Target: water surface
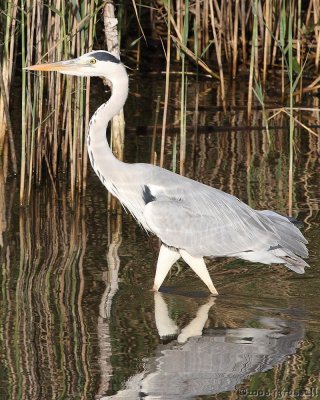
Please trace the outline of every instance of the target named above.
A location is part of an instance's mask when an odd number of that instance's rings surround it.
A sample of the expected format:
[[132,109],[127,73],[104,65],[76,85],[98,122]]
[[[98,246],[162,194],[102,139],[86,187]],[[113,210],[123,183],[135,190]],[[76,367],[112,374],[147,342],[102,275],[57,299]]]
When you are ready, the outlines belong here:
[[[17,183],[12,179],[1,185],[1,281],[0,336],[1,340],[0,381],[1,399],[104,399],[111,398],[134,399],[142,398],[159,399],[244,399],[253,396],[263,398],[319,398],[320,313],[319,308],[320,285],[319,240],[320,234],[319,139],[296,129],[293,215],[304,222],[304,234],[309,241],[310,267],[305,275],[299,276],[281,266],[270,267],[238,260],[222,259],[207,262],[212,279],[220,294],[216,299],[210,298],[204,285],[182,261],[175,265],[164,285],[162,293],[151,293],[159,242],[142,231],[126,212],[109,212],[106,192],[94,175],[90,174],[86,196],[79,198],[71,206],[69,193],[60,186],[56,195],[50,183],[35,190],[30,207],[23,209],[18,208]],[[238,196],[253,207],[288,213],[288,123],[284,117],[276,120],[269,136],[260,129],[249,129],[243,109],[245,95],[236,87],[234,97],[230,94],[233,108],[225,117],[221,111],[217,91],[211,82],[202,82],[199,100],[199,112],[195,113],[194,83],[190,82],[187,125],[190,136],[188,142],[187,175]],[[148,80],[148,91],[144,93],[137,79],[131,82],[131,95],[126,108],[127,126],[125,157],[128,162],[146,162],[150,161],[155,102],[163,87],[160,81]],[[166,167],[172,169],[174,162],[172,154],[178,120],[177,85],[172,87],[168,135],[166,142]],[[252,123],[259,127],[262,123],[262,114],[256,110]],[[318,116],[309,114],[305,117],[310,125],[319,122]],[[158,152],[160,139],[158,134],[155,147]]]

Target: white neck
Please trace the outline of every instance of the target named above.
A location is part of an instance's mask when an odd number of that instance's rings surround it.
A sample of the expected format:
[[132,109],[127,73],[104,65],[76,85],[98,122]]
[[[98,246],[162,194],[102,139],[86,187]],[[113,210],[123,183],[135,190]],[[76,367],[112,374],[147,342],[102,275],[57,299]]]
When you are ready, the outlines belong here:
[[111,80],[112,88],[112,93],[110,99],[99,107],[91,118],[89,125],[87,141],[88,141],[88,152],[91,163],[94,170],[108,190],[112,192],[112,183],[114,175],[119,169],[123,163],[114,156],[109,146],[106,136],[106,130],[109,122],[123,107],[128,95],[128,77],[125,68],[122,64],[118,64],[117,76]]

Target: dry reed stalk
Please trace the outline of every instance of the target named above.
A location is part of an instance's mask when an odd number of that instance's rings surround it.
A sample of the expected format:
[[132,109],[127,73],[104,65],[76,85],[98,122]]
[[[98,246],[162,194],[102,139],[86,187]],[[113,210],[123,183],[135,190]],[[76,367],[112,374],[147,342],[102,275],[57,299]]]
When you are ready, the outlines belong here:
[[[201,48],[201,55],[203,51],[202,49],[208,48],[206,47],[210,44],[210,35],[208,27],[210,26],[209,19],[209,8],[208,1],[206,1],[203,6],[202,13],[202,19],[200,15],[200,23],[198,24],[199,28],[201,26],[202,43],[200,43],[199,49],[199,53]],[[207,54],[204,56],[208,59],[209,58]]]
[[245,0],[241,0],[241,12],[240,10],[241,15],[240,19],[241,23],[241,35],[242,51],[243,63],[246,67],[247,61],[247,55],[246,36],[246,17]]
[[166,139],[166,126],[168,110],[169,91],[170,77],[171,52],[171,39],[170,41],[171,35],[171,0],[168,0],[167,7],[168,18],[167,19],[167,38],[166,61],[166,70],[165,91],[164,108],[163,112],[162,129],[161,138],[160,157],[160,161],[159,163],[160,167],[163,167],[164,161],[165,137]]
[[216,23],[219,36],[220,52],[222,57],[222,50],[224,48],[225,58],[229,66],[231,58],[230,46],[231,41],[230,28],[231,26],[229,22],[229,13],[230,9],[229,5],[229,1],[223,0],[220,5],[220,14],[221,16],[219,20],[218,17]]
[[[280,25],[280,17],[278,16],[275,17],[274,26],[275,28],[273,36],[273,44],[271,60],[271,66],[273,67],[276,63],[277,56],[279,48],[278,43],[279,43]],[[280,0],[280,4],[281,2],[281,0]]]
[[[254,48],[255,56],[254,68],[255,78],[257,81],[259,78],[259,39],[262,44],[264,40],[264,22],[263,17],[261,4],[261,0],[259,0],[258,3],[257,12],[258,10],[257,17],[257,31],[256,44]],[[260,36],[259,38],[258,31],[260,27]]]
[[315,37],[317,45],[316,46],[315,63],[316,71],[320,70],[319,69],[320,55],[320,25],[319,27],[320,21],[320,5],[318,0],[313,0],[313,9],[314,23]]
[[[88,77],[86,82],[85,97],[85,127],[88,127],[89,123],[90,110],[89,106],[90,102],[90,77]],[[85,140],[84,143],[83,168],[82,172],[83,182],[83,192],[86,193],[87,177],[87,173],[88,157],[86,156],[87,152],[87,140]],[[93,48],[93,37],[94,23],[94,19],[90,17],[89,24],[88,47],[88,51],[91,51]],[[91,0],[90,5],[89,12],[92,16],[94,13],[95,0]]]
[[[187,82],[185,60],[185,55],[183,52],[181,55],[181,84],[180,107],[180,174],[185,175],[186,149],[186,106],[187,94]],[[189,34],[189,0],[186,0],[185,7],[185,11],[184,15],[182,36],[183,40],[182,46],[187,47],[188,38]],[[176,146],[177,142],[175,136],[174,140],[173,155],[173,169],[175,172],[176,164]],[[197,59],[197,51],[195,51],[195,55]]]
[[[264,18],[263,7],[262,2],[263,0],[259,0],[257,6],[258,27],[258,29],[260,32],[260,37],[259,35],[260,41],[262,44],[264,41]],[[268,0],[265,0],[266,1]]]
[[[21,158],[20,181],[20,204],[23,205],[25,200],[25,189],[26,167],[26,127],[25,123],[22,123],[21,146]],[[26,47],[25,40],[25,16],[24,3],[22,0],[21,5],[21,44],[22,68],[26,67],[25,66]],[[26,118],[26,73],[23,68],[22,77],[22,121],[24,122]]]
[[292,5],[290,1],[289,6],[288,33],[288,70],[290,90],[289,105],[290,109],[290,113],[289,140],[289,161],[288,184],[288,208],[289,216],[292,216],[293,204],[293,196],[294,176],[293,178],[294,170],[294,134],[295,122],[293,116],[293,102],[294,100],[293,95],[294,91],[293,72],[293,24],[293,20]]
[[156,143],[157,127],[160,109],[160,96],[158,96],[157,99],[155,111],[154,125],[153,128],[152,140],[151,147],[150,164],[155,165],[156,165],[156,154],[155,149]]
[[[180,175],[185,175],[186,153],[186,133],[187,129],[186,125],[187,105],[187,77],[184,73],[182,74],[183,78],[181,80],[181,95],[180,100],[181,104],[180,111],[180,157],[179,161],[180,171],[179,170]],[[173,152],[174,158],[176,155],[176,138],[175,136],[174,141],[175,146],[174,147]]]
[[269,65],[270,61],[270,55],[272,24],[272,0],[266,0],[265,5],[265,18],[264,47],[263,68],[263,84],[265,87],[267,75],[267,69]]
[[234,27],[233,44],[233,58],[232,73],[232,77],[235,78],[236,76],[237,71],[238,51],[238,31],[239,11],[239,0],[236,0],[235,5],[234,21],[233,23]]
[[[289,108],[289,113],[286,108],[283,108],[281,111],[288,115],[291,118],[299,125],[312,135],[314,135],[316,137],[320,138],[320,134],[318,134],[313,130],[303,123],[297,118],[292,115],[290,110]],[[294,108],[293,109],[294,111]]]
[[[201,25],[199,24],[199,20],[201,23],[201,11],[200,2],[196,2],[195,16],[194,21],[195,21],[193,25],[194,29],[194,40],[195,46],[197,49],[201,49],[202,39],[202,29],[200,29]],[[197,52],[196,51],[195,54],[197,58],[198,56]]]
[[[177,21],[174,20],[174,14],[173,16],[170,9],[169,17],[171,25],[173,28],[177,37],[171,36],[173,43],[181,50],[177,52],[176,59],[180,61],[181,51],[187,55],[191,59],[195,62],[208,73],[213,76],[219,79],[218,75],[213,72],[198,56],[187,47],[187,43],[183,39],[183,29],[184,25],[183,23],[184,13],[189,15],[188,19],[190,24],[189,2],[187,1],[182,8],[182,0],[177,1],[177,11],[176,13]],[[201,44],[201,29],[196,29],[198,30],[194,30],[194,40]],[[195,18],[200,18],[200,15],[196,14],[199,12],[200,6],[198,2],[196,4],[196,13]],[[208,33],[207,27],[204,27],[204,32]],[[166,3],[165,7],[168,14],[168,5]],[[207,1],[204,3],[207,4]]]
[[[3,19],[5,15],[5,27],[0,29],[1,31],[3,28],[3,42],[0,46],[1,66],[0,64],[3,85],[0,91],[0,156],[3,154],[6,138],[6,129],[9,119],[6,110],[7,106],[9,109],[10,97],[10,89],[14,72],[14,56],[16,48],[16,43],[15,39],[16,31],[16,26],[18,7],[19,0],[14,0],[7,3],[7,9],[3,10],[3,16],[0,16]],[[10,131],[8,131],[9,135]],[[14,160],[12,160],[13,164]]]
[[[6,121],[6,124],[8,132],[8,138],[10,146],[11,157],[13,173],[16,175],[18,171],[16,155],[15,147],[14,143],[12,127],[11,122],[10,113],[7,99],[5,86],[3,78],[1,66],[0,67],[0,90],[2,94],[3,109]],[[1,157],[1,152],[0,155]]]
[[297,19],[297,31],[296,35],[297,39],[297,62],[301,67],[301,0],[298,0]]
[[[183,20],[183,8],[182,4],[183,0],[176,0],[176,24],[177,30],[180,34],[181,35],[180,38],[182,37],[181,32],[182,32]],[[180,59],[180,52],[176,52],[176,58],[178,62]]]
[[211,23],[214,39],[216,51],[217,60],[219,69],[219,73],[221,89],[221,98],[224,110],[225,112],[226,110],[225,87],[224,82],[224,76],[222,63],[221,56],[221,41],[219,45],[216,29],[215,22],[215,18],[212,0],[210,0],[209,7],[210,5],[210,11]]
[[174,44],[178,47],[191,59],[195,61],[197,65],[198,65],[205,71],[213,77],[220,79],[219,75],[218,75],[207,65],[199,58],[197,58],[195,54],[182,43],[178,38],[171,35],[171,38]]
[[256,57],[257,38],[257,34],[258,16],[257,14],[258,0],[254,0],[254,2],[252,5],[253,20],[252,41],[251,50],[250,71],[249,75],[248,94],[248,104],[247,108],[248,118],[252,117],[251,116],[252,108],[252,99],[253,85],[253,81],[255,65],[258,61]]

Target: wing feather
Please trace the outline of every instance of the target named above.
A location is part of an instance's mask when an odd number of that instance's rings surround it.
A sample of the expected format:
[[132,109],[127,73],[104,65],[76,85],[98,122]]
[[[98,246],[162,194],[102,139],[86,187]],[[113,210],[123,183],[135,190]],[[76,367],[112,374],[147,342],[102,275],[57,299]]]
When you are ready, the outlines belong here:
[[268,231],[254,219],[255,227],[250,223],[250,215],[244,213],[240,219],[239,217],[232,219],[230,212],[225,212],[226,209],[220,208],[219,214],[223,210],[227,218],[221,224],[221,215],[218,219],[216,213],[203,215],[196,212],[181,201],[167,200],[149,202],[146,206],[144,215],[150,230],[156,234],[163,242],[170,246],[178,248],[184,249],[194,256],[229,256],[239,252],[251,250],[258,248],[267,248],[277,244],[276,237],[273,233]]
[[255,251],[267,251],[271,248],[283,247],[303,257],[307,257],[306,241],[298,229],[285,218],[269,211],[256,211],[235,197],[222,191],[158,167],[145,164],[131,164],[129,172],[121,180],[117,180],[117,196],[144,228],[156,234],[167,245],[186,250],[190,254],[196,257],[203,256],[210,256],[214,257],[235,255],[242,252]]
[[279,246],[287,249],[303,257],[307,257],[306,241],[300,231],[284,217],[269,211],[256,211],[235,197],[212,187],[154,166],[148,166],[148,174],[145,164],[140,164],[135,167],[141,170],[142,180],[146,183],[140,190],[149,198],[143,209],[143,224],[146,228],[154,233],[167,245],[186,250],[190,254],[196,257],[201,256],[231,256],[241,252],[268,250]]

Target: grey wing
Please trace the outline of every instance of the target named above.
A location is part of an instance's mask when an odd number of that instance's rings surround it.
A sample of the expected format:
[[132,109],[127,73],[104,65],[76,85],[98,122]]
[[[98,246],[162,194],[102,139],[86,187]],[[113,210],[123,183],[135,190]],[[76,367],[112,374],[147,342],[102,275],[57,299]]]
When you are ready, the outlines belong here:
[[270,211],[256,211],[235,197],[219,190],[154,166],[149,170],[153,174],[145,176],[144,197],[145,203],[143,215],[147,228],[156,234],[167,245],[186,250],[190,254],[194,256],[231,256],[237,253],[252,251],[264,251],[279,247],[285,248],[298,255],[306,257],[308,253],[305,245],[306,241],[298,228],[284,217]]
[[258,218],[256,219],[240,207],[236,210],[237,214],[228,212],[228,208],[221,210],[216,215],[207,211],[203,215],[190,207],[182,201],[176,200],[161,200],[151,202],[146,205],[144,213],[145,218],[150,230],[156,234],[164,243],[170,246],[186,250],[193,256],[223,256],[232,255],[240,252],[264,248],[267,249],[278,244],[274,232],[268,230],[260,222]]

